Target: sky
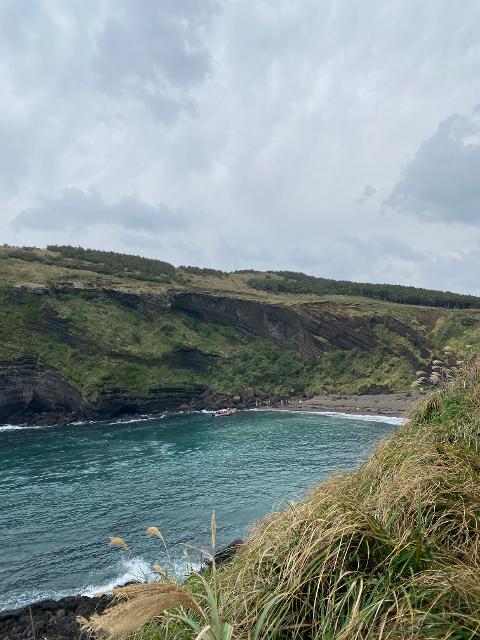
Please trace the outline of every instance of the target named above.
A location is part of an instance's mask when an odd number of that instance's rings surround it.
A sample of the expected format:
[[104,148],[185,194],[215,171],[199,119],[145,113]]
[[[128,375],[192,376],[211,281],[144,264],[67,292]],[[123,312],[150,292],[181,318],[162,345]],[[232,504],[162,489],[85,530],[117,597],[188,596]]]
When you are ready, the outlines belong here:
[[70,244],[133,253],[171,262],[232,270],[244,268],[296,270],[320,276],[361,281],[401,283],[480,294],[480,5],[478,0],[199,0],[0,0],[0,239],[14,245]]

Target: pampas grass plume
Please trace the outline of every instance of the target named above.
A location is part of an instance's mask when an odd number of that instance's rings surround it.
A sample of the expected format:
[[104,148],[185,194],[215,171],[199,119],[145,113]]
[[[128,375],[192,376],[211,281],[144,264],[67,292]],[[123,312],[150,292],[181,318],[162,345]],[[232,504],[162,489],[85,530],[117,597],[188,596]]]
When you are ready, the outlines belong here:
[[198,605],[185,589],[179,585],[154,582],[146,584],[135,584],[113,590],[117,603],[100,615],[95,615],[88,621],[80,617],[76,618],[83,630],[103,633],[110,639],[122,637],[140,628],[147,622],[161,615],[165,610],[180,607],[185,607],[199,611]]
[[147,528],[146,533],[153,536],[158,538],[163,541],[164,540],[162,535],[160,531],[157,527],[153,526],[151,526]]
[[118,536],[112,536],[114,537],[110,537],[110,545],[113,546],[119,546],[126,550],[130,549],[129,548],[127,544],[124,540],[124,539]]

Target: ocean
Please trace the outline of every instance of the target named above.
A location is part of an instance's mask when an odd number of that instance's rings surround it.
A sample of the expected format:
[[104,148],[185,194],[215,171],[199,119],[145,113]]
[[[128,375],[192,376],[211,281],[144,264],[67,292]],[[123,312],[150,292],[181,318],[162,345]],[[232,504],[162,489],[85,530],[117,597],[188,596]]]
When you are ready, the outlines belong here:
[[[218,548],[246,535],[253,522],[273,510],[281,509],[291,500],[300,500],[312,485],[335,471],[352,469],[372,452],[375,443],[402,422],[397,418],[318,413],[245,411],[221,419],[204,413],[171,415],[133,420],[75,424],[64,426],[0,426],[0,610],[12,609],[42,599],[81,593],[89,595],[128,581],[152,576],[152,563],[168,564],[180,574],[200,559],[192,547],[209,549],[211,513],[215,510],[218,528]],[[129,545],[129,552],[109,546],[109,536],[122,536]],[[162,532],[167,550],[157,538],[145,535],[148,526],[156,526]],[[189,558],[183,554],[188,544]]]

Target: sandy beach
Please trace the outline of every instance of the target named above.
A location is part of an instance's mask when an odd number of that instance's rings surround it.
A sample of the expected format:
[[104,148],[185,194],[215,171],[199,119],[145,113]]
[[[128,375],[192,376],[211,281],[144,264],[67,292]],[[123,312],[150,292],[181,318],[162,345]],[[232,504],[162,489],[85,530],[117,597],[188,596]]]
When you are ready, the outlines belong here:
[[354,414],[364,414],[394,416],[403,416],[412,405],[424,396],[424,394],[412,392],[401,392],[397,393],[368,395],[316,395],[311,398],[302,400],[290,400],[288,404],[259,407],[267,410],[276,409],[282,409],[308,411],[330,411]]

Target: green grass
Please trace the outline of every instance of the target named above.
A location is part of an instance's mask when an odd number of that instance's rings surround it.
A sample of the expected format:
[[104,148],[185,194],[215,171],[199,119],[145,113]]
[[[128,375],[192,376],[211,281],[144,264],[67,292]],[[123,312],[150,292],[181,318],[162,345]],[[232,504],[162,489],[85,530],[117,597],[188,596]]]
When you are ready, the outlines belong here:
[[[195,317],[176,311],[146,315],[111,298],[100,290],[71,292],[65,290],[40,296],[16,292],[4,287],[0,292],[0,302],[3,312],[0,322],[0,360],[24,356],[37,356],[40,363],[56,367],[66,379],[93,401],[98,400],[104,391],[114,387],[123,388],[132,393],[148,394],[148,389],[178,385],[203,384],[220,393],[235,394],[246,388],[254,388],[257,395],[273,397],[321,393],[358,393],[380,390],[402,391],[407,389],[415,376],[415,369],[424,363],[417,347],[405,338],[377,323],[372,331],[381,342],[379,346],[368,351],[353,349],[328,351],[321,357],[306,357],[296,352],[284,349],[267,340],[240,331],[234,327],[204,322]],[[447,343],[459,352],[470,339],[474,343],[479,330],[474,317],[458,315],[465,312],[439,310],[440,315],[429,327],[421,311],[410,322],[440,351]],[[203,371],[187,370],[167,365],[168,357],[184,348],[215,356],[212,366]],[[369,304],[337,303],[334,312],[368,318]],[[65,332],[79,343],[72,346],[46,318],[47,309],[56,315]],[[395,317],[405,323],[405,309],[401,308]],[[376,305],[372,313],[378,319],[379,311]]]
[[[0,359],[6,360],[21,356],[36,356],[40,362],[57,368],[66,379],[94,402],[106,391],[114,387],[125,389],[127,393],[148,394],[150,389],[180,385],[199,384],[209,387],[215,392],[234,395],[252,387],[259,396],[280,397],[320,393],[358,393],[376,391],[404,391],[409,389],[417,369],[422,369],[447,346],[460,355],[470,343],[470,352],[480,354],[480,312],[473,310],[455,310],[403,305],[349,295],[260,291],[247,286],[251,273],[224,274],[202,270],[177,269],[170,283],[146,281],[126,275],[89,271],[87,267],[96,265],[86,260],[81,269],[71,267],[71,259],[53,251],[0,247],[0,301],[3,313],[0,317]],[[369,350],[350,349],[342,350],[328,344],[325,353],[314,358],[281,347],[270,340],[240,331],[236,327],[204,322],[198,318],[173,310],[146,315],[112,298],[107,292],[113,288],[132,293],[161,293],[185,290],[245,299],[287,307],[306,317],[308,310],[304,303],[314,303],[327,312],[370,327],[379,344]],[[215,356],[210,367],[195,371],[168,364],[168,358],[184,348]],[[50,306],[72,336],[81,342],[81,346],[73,346],[45,322],[45,310]],[[12,287],[26,283],[40,283],[50,288],[44,296],[22,293]],[[409,335],[402,336],[393,328],[400,323],[417,333],[428,348],[428,357]],[[74,284],[90,287],[86,290],[72,288]]]
[[352,350],[348,351],[335,351],[327,354],[317,367],[315,371],[315,375],[307,389],[307,393],[340,393],[355,394],[372,392],[376,389],[386,391],[403,391],[408,389],[415,375],[415,369],[409,361],[401,355],[394,355],[385,348],[379,348],[369,351]]

